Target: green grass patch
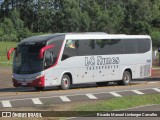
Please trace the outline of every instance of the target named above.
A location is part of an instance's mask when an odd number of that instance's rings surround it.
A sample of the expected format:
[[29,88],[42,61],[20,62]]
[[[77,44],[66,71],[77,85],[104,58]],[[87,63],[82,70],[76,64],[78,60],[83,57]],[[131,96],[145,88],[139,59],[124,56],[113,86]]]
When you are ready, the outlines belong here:
[[160,68],[160,66],[153,65],[152,68]]
[[11,56],[11,60],[9,62],[7,59],[7,55],[6,57],[7,53],[7,52],[10,48],[18,46],[17,45],[17,43],[15,42],[0,42],[0,66],[11,66],[12,64],[13,53]]
[[137,96],[133,96],[118,98],[114,98],[109,100],[99,101],[95,103],[91,102],[91,103],[84,104],[77,106],[72,110],[75,111],[110,111],[124,109],[140,106],[148,105],[153,104],[160,104],[160,94],[154,94],[150,95],[145,95]]

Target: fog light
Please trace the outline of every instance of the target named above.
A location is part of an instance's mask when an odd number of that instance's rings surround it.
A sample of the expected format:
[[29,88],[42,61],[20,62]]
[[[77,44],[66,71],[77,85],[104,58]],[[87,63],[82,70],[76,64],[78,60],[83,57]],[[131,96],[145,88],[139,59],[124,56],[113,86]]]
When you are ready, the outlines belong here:
[[38,83],[41,84],[41,82]]

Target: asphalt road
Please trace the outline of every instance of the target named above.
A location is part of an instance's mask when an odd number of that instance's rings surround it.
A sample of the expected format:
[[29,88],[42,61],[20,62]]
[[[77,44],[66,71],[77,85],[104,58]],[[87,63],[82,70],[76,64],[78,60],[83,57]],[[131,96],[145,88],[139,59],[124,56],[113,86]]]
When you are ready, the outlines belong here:
[[11,108],[23,107],[30,106],[37,106],[49,104],[55,104],[71,102],[84,101],[96,100],[103,99],[110,99],[116,97],[120,97],[136,95],[151,94],[159,94],[160,92],[160,80],[158,79],[146,79],[142,80],[134,80],[130,85],[126,86],[119,86],[113,83],[112,83],[107,86],[101,87],[97,87],[95,83],[91,84],[87,84],[77,85],[73,86],[70,90],[65,90],[65,91],[57,89],[56,87],[54,88],[47,88],[43,91],[39,92],[36,91],[32,88],[4,88],[0,89],[0,109]]

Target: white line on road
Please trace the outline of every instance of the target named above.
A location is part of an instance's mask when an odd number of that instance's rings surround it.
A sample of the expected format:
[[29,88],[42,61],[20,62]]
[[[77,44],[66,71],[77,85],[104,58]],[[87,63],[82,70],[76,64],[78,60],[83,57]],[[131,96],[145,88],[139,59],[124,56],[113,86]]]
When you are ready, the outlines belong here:
[[60,96],[61,100],[65,102],[71,102],[70,99],[65,96]]
[[108,92],[111,94],[116,97],[123,97],[121,95],[115,92]]
[[32,98],[33,103],[35,104],[42,105],[43,104],[40,100],[39,98]]
[[154,84],[159,82],[147,82],[153,84]]
[[[28,100],[29,99],[29,100],[33,98],[16,98],[18,99],[10,99],[10,101],[24,100]],[[58,96],[54,95],[52,96],[44,96],[42,97],[42,96],[38,98],[49,98],[61,97],[57,95]],[[69,96],[69,97],[81,95],[85,95],[83,93],[81,94],[67,94],[64,96]],[[89,94],[97,94],[95,95],[105,93],[110,93],[108,92],[104,91],[106,92],[94,92]],[[137,90],[146,90],[153,89],[153,87],[149,87],[147,88],[142,88]],[[120,90],[118,91],[113,91],[116,92],[127,92],[132,90]]]
[[6,100],[4,101],[2,101],[2,106],[5,107],[12,107],[11,103],[9,102],[11,101]]
[[160,89],[156,88],[154,88],[152,89],[158,92],[160,92]]
[[87,97],[91,99],[97,99],[97,97],[92,94],[86,94]]
[[144,93],[137,90],[132,90],[132,92],[133,92],[140,95],[143,94],[144,94]]

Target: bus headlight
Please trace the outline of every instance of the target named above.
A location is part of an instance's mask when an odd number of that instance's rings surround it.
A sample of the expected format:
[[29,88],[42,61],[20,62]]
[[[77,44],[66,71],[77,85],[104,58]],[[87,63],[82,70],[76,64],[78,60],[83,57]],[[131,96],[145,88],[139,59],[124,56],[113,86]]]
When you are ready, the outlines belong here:
[[36,77],[36,79],[40,78],[44,75],[40,75]]

